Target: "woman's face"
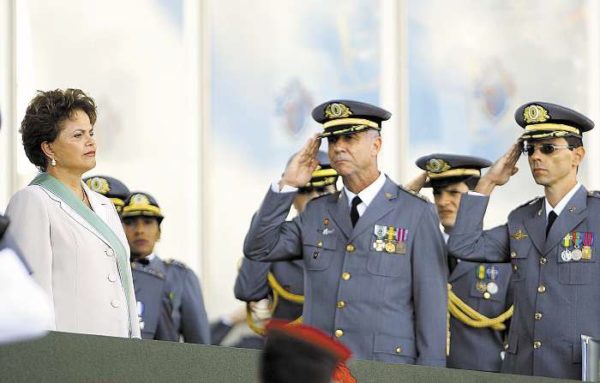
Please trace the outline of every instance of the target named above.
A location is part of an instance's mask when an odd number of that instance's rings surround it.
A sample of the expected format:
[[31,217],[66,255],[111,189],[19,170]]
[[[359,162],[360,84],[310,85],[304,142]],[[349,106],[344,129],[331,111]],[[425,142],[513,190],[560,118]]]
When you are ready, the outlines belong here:
[[60,131],[56,139],[52,142],[47,144],[50,151],[45,150],[46,154],[50,157],[49,163],[53,157],[56,161],[56,167],[59,167],[82,174],[95,167],[96,163],[96,142],[94,138],[94,129],[90,122],[88,115],[81,110],[76,110],[71,117],[60,124]]

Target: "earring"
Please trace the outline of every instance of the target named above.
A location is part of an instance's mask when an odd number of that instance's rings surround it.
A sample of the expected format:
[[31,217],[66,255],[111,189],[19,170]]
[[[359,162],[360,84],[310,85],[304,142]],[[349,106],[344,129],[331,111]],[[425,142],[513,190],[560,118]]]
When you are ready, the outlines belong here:
[[57,164],[55,159],[52,159],[51,162],[51,166],[55,167]]

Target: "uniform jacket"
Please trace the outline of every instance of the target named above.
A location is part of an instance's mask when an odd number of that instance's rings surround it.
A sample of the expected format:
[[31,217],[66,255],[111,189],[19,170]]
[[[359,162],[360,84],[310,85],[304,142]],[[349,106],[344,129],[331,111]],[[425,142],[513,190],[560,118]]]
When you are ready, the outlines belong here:
[[[462,261],[457,264],[450,274],[448,282],[452,287],[452,291],[469,306],[488,318],[494,318],[502,314],[510,307],[509,286],[512,271],[510,265],[505,263],[486,263]],[[496,372],[500,371],[505,332],[486,328],[477,328],[469,326],[451,316],[450,323],[450,352],[447,359],[448,367],[454,368]],[[493,295],[480,287],[493,282],[498,289]],[[482,277],[478,274],[481,265],[484,272]],[[509,321],[504,324],[508,326]]]
[[[192,270],[182,263],[170,260],[164,261],[156,255],[150,260],[148,265],[137,264],[134,268],[134,279],[135,291],[142,308],[141,316],[144,324],[143,335],[145,339],[170,340],[179,340],[180,335],[185,343],[195,343],[210,344],[210,330],[200,285],[198,279]],[[165,310],[169,315],[165,316]]]
[[584,187],[580,187],[553,224],[547,239],[545,234],[546,220],[543,197],[519,207],[510,213],[507,224],[488,230],[482,230],[482,222],[489,198],[480,196],[463,195],[455,227],[448,244],[451,252],[460,257],[472,259],[483,256],[493,262],[511,262],[513,270],[511,285],[514,291],[515,310],[511,323],[502,371],[508,373],[576,379],[581,379],[581,334],[600,338],[600,252],[597,242],[591,248],[590,259],[572,260],[566,261],[562,259],[564,237],[570,232],[593,233],[596,237],[600,231],[600,199],[592,193],[588,194]]
[[[243,259],[235,284],[234,291],[236,298],[246,302],[257,301],[268,297],[271,292],[267,278],[268,273],[271,272],[284,289],[296,295],[304,295],[303,260],[275,262],[272,263],[252,261],[248,259]],[[273,316],[275,318],[292,321],[296,319],[302,315],[302,304],[291,302],[279,296],[279,300]]]
[[[50,330],[122,337],[140,337],[139,323],[136,315],[133,285],[129,286],[130,295],[126,296],[120,279],[115,252],[104,238],[88,223],[59,198],[37,185],[30,185],[19,191],[12,197],[7,208],[7,214],[11,220],[9,231],[31,267],[34,278],[53,300],[55,315],[55,326]],[[83,184],[93,210],[115,233],[128,252],[129,248],[120,220],[112,203],[105,197],[92,191]],[[124,272],[131,273],[129,268]]]
[[[304,212],[291,221],[285,220],[296,193],[276,193],[269,190],[252,224],[245,240],[244,253],[250,259],[265,261],[303,258],[305,270],[305,286],[304,323],[315,326],[337,337],[351,349],[357,358],[377,360],[393,363],[412,363],[443,366],[445,362],[447,309],[446,262],[443,242],[433,205],[405,191],[387,178],[384,185],[353,228],[350,219],[350,209],[345,193],[337,193],[315,199],[309,202]],[[374,232],[375,224],[407,230],[402,254],[375,250],[373,244],[376,239]]]

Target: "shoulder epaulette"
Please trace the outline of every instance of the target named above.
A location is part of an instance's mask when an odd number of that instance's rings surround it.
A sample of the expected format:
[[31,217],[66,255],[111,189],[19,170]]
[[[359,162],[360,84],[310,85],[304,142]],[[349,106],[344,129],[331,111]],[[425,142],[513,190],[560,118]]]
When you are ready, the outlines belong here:
[[588,195],[589,197],[600,198],[600,191],[591,190],[593,191],[588,191]]
[[518,206],[517,209],[522,207],[532,205],[537,202],[544,197],[541,196],[538,196],[534,198],[533,199],[526,202]]
[[399,189],[403,190],[405,192],[423,200],[427,202],[431,202],[428,200],[430,199],[425,196],[415,191],[405,187],[401,185],[398,185]]
[[179,268],[188,269],[188,266],[183,263],[183,262],[173,259],[168,259],[164,261],[166,265],[171,265],[179,267]]
[[132,270],[134,270],[152,275],[157,277],[161,279],[165,279],[165,274],[158,270],[156,270],[151,268],[145,267],[136,262],[131,262],[131,266]]

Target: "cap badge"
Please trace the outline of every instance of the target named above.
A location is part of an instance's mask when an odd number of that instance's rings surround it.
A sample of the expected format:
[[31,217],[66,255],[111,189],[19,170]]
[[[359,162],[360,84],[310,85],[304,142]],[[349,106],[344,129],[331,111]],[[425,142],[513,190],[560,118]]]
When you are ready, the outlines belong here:
[[349,107],[341,103],[332,103],[327,106],[325,110],[325,116],[330,119],[340,118],[344,118],[348,117],[353,114]]
[[90,180],[89,180],[87,184],[92,190],[96,192],[104,195],[110,191],[110,187],[107,180],[103,178],[97,177],[95,177]]
[[141,194],[136,194],[132,196],[131,200],[130,205],[150,205],[150,201],[149,200],[145,195]]
[[432,173],[439,173],[447,171],[451,168],[449,164],[445,161],[442,159],[437,159],[433,158],[428,161],[426,165],[426,170]]
[[523,114],[524,119],[528,123],[540,123],[548,121],[550,117],[547,110],[541,106],[533,104],[535,105],[530,105],[524,109]]

